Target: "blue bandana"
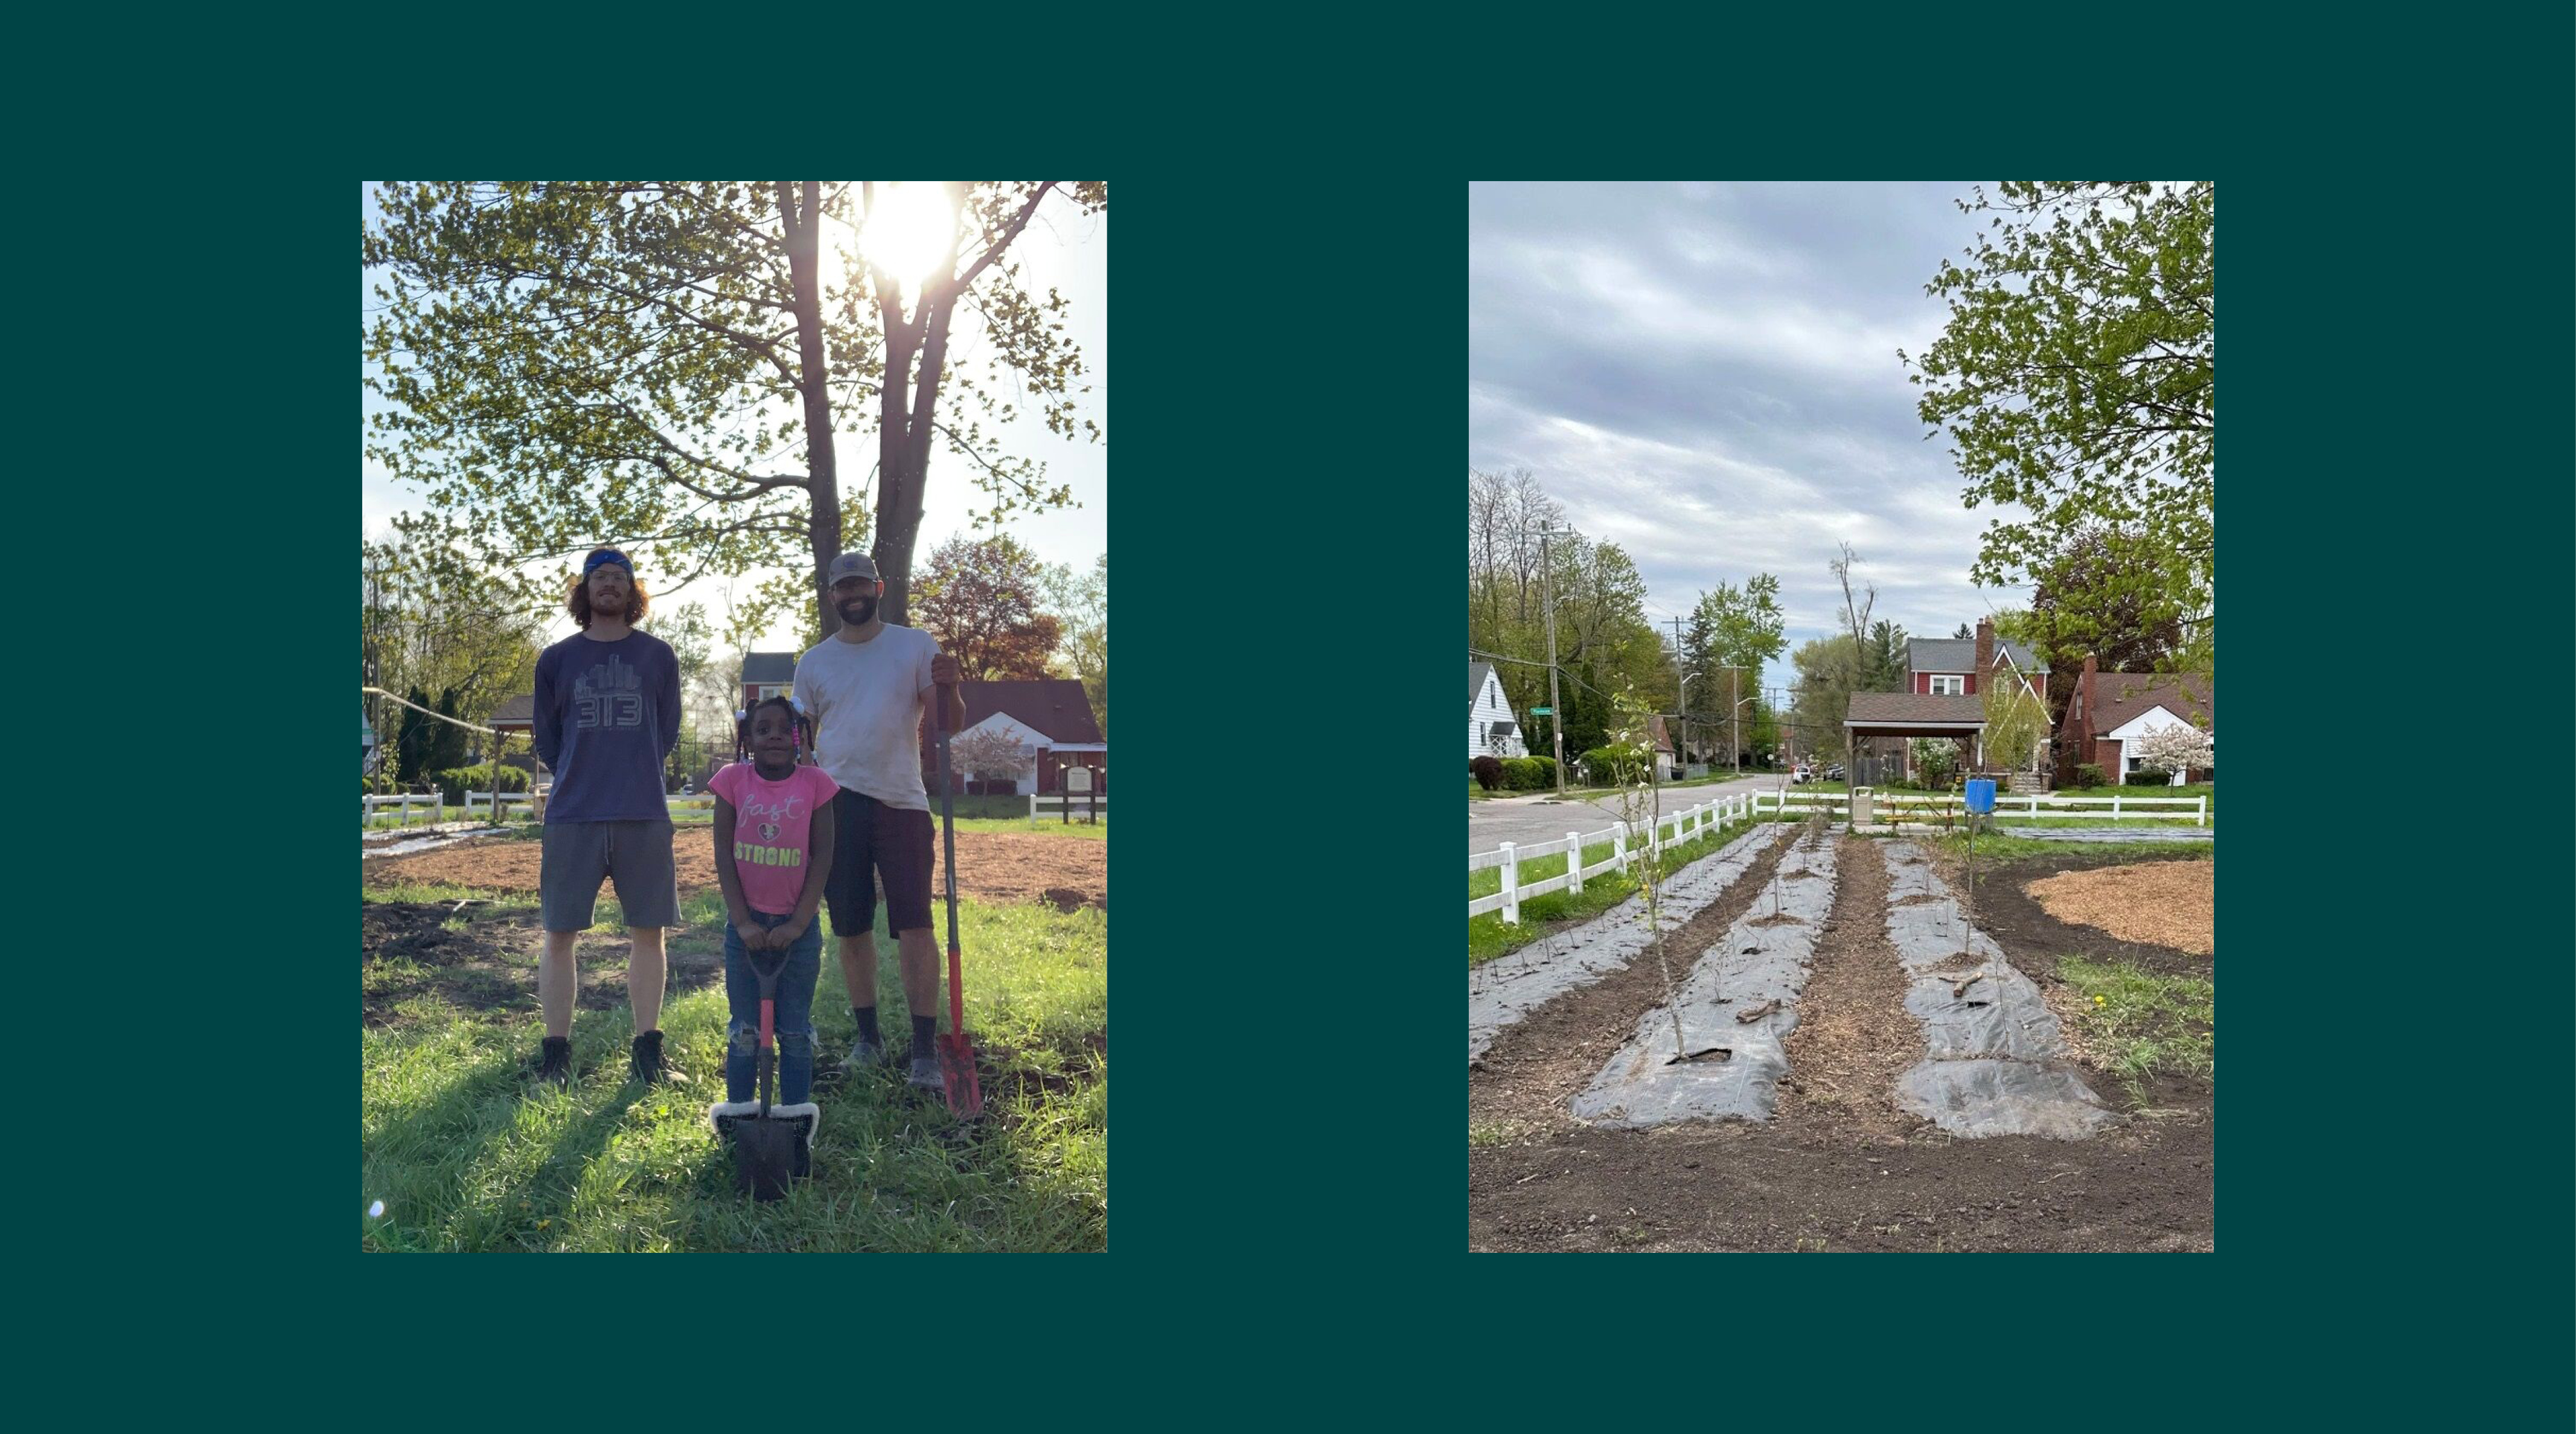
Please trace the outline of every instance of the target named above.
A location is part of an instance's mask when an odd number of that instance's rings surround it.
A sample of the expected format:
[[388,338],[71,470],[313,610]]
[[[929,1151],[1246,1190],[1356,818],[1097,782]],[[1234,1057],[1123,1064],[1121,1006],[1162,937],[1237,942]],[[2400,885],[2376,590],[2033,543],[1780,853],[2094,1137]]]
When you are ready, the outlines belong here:
[[601,549],[589,556],[584,565],[582,574],[585,579],[598,567],[612,563],[624,569],[632,579],[632,564],[623,553],[613,549]]

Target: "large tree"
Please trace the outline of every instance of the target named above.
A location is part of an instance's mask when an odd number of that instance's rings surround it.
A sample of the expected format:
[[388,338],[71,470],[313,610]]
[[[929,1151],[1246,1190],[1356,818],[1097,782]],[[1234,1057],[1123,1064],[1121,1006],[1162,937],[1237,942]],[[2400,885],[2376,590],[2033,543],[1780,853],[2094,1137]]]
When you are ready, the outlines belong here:
[[[510,695],[530,690],[546,624],[560,608],[483,572],[474,561],[423,532],[419,520],[399,517],[386,540],[362,543],[362,684],[398,693],[413,689],[450,694],[459,712],[479,722]],[[394,720],[380,699],[371,700],[381,730]]]
[[934,550],[924,568],[920,590],[919,626],[937,637],[942,651],[955,659],[968,680],[1041,678],[1062,633],[1058,618],[1040,610],[1046,579],[1045,569],[1026,548],[1005,534],[981,540],[953,537]]
[[1047,607],[1062,623],[1062,634],[1049,670],[1080,680],[1101,729],[1106,735],[1106,553],[1102,553],[1087,573],[1077,574],[1068,565],[1055,565],[1045,573],[1044,588]]
[[[1547,600],[1552,594],[1556,618],[1556,649],[1563,675],[1558,690],[1569,758],[1606,737],[1614,724],[1610,696],[1630,686],[1657,711],[1674,711],[1678,679],[1662,641],[1644,615],[1645,582],[1624,550],[1576,532],[1530,473],[1489,474],[1470,470],[1469,650],[1505,659],[1494,663],[1510,703],[1520,713],[1549,703]],[[1526,740],[1533,754],[1550,751],[1550,719],[1531,720]]]
[[2036,580],[2085,531],[2108,528],[2128,535],[2130,562],[2112,579],[2157,622],[2185,623],[2206,667],[2213,596],[2214,189],[2207,183],[2008,182],[1959,206],[1990,219],[1961,264],[1945,260],[1926,291],[1947,300],[1949,318],[1939,339],[1911,363],[1922,422],[1951,436],[1968,506],[2013,509],[1989,522],[1973,572],[1978,583],[2001,586]]
[[[1106,208],[1102,182],[1005,182],[906,187],[812,182],[389,183],[378,190],[380,221],[363,232],[363,262],[378,280],[363,346],[368,386],[390,402],[369,420],[368,454],[423,488],[452,533],[497,569],[518,570],[614,541],[661,555],[646,580],[662,591],[702,576],[782,571],[748,599],[760,627],[784,605],[811,606],[825,636],[839,624],[820,584],[828,559],[872,528],[887,621],[906,622],[931,450],[944,442],[991,501],[982,519],[1068,501],[1035,459],[1001,453],[981,425],[1032,405],[1056,434],[1098,439],[1099,426],[1077,412],[1085,368],[1063,325],[1064,299],[1029,287],[1012,248],[1046,204],[1090,215]],[[873,504],[839,474],[831,436],[874,428],[878,441]],[[827,220],[868,233],[863,260],[844,262],[826,242]],[[950,362],[953,330],[976,336],[981,374]]]
[[1779,579],[1773,574],[1756,573],[1739,589],[1723,582],[1715,590],[1703,592],[1689,617],[1683,655],[1685,668],[1703,674],[1693,685],[1693,713],[1716,714],[1720,744],[1745,749],[1742,735],[1750,726],[1729,709],[1758,691],[1764,665],[1785,651],[1784,615],[1778,601]]

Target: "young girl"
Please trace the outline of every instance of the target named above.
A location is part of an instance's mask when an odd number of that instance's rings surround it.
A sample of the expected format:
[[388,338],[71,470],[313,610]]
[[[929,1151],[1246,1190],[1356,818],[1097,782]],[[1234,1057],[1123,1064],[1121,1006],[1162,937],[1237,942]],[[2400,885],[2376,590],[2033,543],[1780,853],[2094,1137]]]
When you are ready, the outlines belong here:
[[792,1173],[807,1175],[819,1107],[810,1101],[816,1035],[810,1014],[820,969],[821,934],[816,917],[832,862],[834,780],[818,767],[797,762],[812,737],[805,718],[785,696],[774,696],[757,703],[746,715],[744,734],[753,760],[724,766],[708,783],[715,802],[714,837],[719,881],[729,914],[725,943],[727,992],[731,1011],[726,1101],[710,1107],[710,1116],[721,1133],[731,1118],[759,1111],[755,1072],[760,1010],[760,985],[750,965],[750,952],[762,952],[764,968],[782,951],[787,961],[776,982],[774,1022],[777,1096],[771,1115],[806,1121]]

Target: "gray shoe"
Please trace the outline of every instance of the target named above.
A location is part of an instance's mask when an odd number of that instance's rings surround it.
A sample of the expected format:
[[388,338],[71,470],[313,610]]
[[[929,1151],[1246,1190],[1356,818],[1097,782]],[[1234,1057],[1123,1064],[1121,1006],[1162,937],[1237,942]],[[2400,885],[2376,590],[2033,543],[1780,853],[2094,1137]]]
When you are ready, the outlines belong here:
[[945,1083],[938,1059],[934,1056],[917,1055],[911,1058],[907,1086],[935,1091],[944,1091]]
[[843,1073],[853,1075],[865,1071],[871,1071],[885,1064],[885,1053],[882,1046],[860,1037],[852,1045],[843,1064]]

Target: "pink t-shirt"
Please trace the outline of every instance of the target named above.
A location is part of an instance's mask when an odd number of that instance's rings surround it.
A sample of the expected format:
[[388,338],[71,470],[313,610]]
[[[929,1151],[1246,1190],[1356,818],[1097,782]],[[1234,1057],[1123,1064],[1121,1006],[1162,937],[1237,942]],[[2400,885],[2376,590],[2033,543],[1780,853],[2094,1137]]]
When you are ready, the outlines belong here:
[[832,800],[838,786],[820,767],[797,766],[784,781],[762,780],[752,762],[726,764],[710,780],[707,787],[735,808],[734,851],[718,857],[734,859],[747,904],[757,912],[773,915],[791,914],[797,909],[811,851],[810,830],[814,811]]

